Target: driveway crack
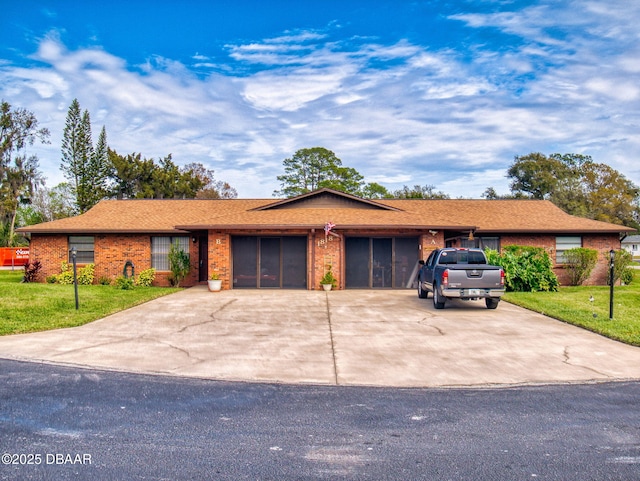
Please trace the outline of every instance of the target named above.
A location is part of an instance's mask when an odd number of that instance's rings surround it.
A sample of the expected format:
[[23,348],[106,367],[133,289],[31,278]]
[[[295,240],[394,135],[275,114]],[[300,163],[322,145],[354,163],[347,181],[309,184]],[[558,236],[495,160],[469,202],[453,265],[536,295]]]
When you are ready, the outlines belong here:
[[334,380],[336,385],[339,385],[338,378],[338,371],[337,366],[335,346],[333,332],[332,328],[331,315],[330,309],[329,296],[328,292],[325,293],[326,299],[326,306],[327,318],[329,330],[331,346],[334,374]]
[[210,319],[211,320],[199,322],[187,325],[178,330],[177,333],[182,333],[191,328],[215,322],[216,321],[215,316],[231,304],[238,299],[231,299],[209,315]]
[[437,326],[429,324],[428,327],[430,327],[436,330],[439,334],[439,335],[444,336],[445,334],[445,333],[442,329]]
[[612,376],[603,372],[597,370],[587,366],[571,363],[571,356],[569,350],[571,346],[565,346],[563,354],[564,358],[563,363],[571,366],[581,368],[592,372],[604,377],[611,378]]

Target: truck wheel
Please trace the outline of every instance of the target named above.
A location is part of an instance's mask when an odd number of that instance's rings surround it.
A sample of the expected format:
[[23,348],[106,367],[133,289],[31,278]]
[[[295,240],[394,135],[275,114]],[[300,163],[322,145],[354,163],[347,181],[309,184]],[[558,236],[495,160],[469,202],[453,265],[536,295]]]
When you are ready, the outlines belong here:
[[443,309],[445,304],[445,300],[438,294],[438,289],[436,285],[434,283],[433,290],[433,304],[436,310],[437,309]]
[[485,299],[486,307],[489,309],[495,309],[498,307],[499,301],[501,299],[491,298],[487,298]]
[[422,299],[424,299],[428,298],[428,292],[430,291],[423,290],[420,280],[418,283],[418,297]]

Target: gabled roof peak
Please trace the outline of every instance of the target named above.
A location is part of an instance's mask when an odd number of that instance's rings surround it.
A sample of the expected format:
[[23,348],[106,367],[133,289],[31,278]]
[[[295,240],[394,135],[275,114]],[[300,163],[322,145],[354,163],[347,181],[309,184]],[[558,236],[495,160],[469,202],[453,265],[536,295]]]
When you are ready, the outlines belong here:
[[400,209],[376,202],[372,200],[366,199],[329,188],[324,188],[302,194],[294,197],[281,200],[262,206],[256,208],[253,210],[269,210],[299,208],[325,208],[329,209],[336,208],[373,209],[392,211],[400,211]]

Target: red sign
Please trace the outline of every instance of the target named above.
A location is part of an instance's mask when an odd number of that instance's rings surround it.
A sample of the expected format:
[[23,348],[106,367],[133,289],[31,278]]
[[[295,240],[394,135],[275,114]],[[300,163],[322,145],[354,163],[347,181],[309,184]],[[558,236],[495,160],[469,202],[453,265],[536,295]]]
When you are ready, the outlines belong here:
[[0,249],[0,266],[22,266],[29,262],[29,247],[4,247]]

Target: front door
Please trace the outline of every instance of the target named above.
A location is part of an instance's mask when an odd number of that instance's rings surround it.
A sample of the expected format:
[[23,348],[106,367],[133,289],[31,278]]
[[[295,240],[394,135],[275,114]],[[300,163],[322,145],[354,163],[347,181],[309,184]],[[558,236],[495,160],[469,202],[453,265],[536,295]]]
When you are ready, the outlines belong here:
[[208,277],[208,235],[200,235],[199,238],[199,281],[202,282],[207,281]]

